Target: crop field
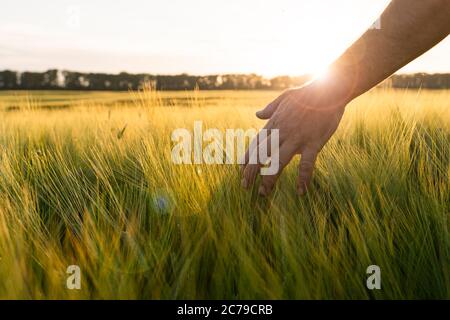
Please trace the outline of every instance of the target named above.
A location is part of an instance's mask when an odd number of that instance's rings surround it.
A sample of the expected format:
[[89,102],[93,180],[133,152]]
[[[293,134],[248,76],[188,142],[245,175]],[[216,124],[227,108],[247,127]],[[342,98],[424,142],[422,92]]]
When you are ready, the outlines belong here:
[[[255,189],[247,192],[241,188],[239,165],[176,165],[171,158],[173,129],[184,128],[192,132],[194,122],[201,120],[204,128],[217,128],[222,131],[228,128],[259,129],[265,124],[253,115],[280,93],[275,91],[205,91],[157,92],[149,90],[134,92],[0,91],[0,298],[7,299],[364,299],[414,299],[427,298],[450,299],[450,91],[373,89],[350,104],[336,133],[319,155],[310,193],[300,198],[295,192],[298,157],[287,167],[270,198],[260,198]],[[381,271],[381,289],[369,290],[366,285],[367,267],[378,265]],[[82,288],[73,290],[67,288],[68,266],[79,266]]]

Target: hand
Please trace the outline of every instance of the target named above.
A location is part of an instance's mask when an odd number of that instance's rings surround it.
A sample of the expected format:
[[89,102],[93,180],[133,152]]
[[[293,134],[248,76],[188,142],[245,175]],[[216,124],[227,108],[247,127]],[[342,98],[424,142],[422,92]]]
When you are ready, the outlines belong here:
[[[269,195],[284,167],[290,162],[294,155],[301,154],[297,186],[298,193],[302,195],[306,192],[311,179],[317,155],[336,130],[339,124],[345,109],[345,105],[349,102],[339,93],[337,88],[325,83],[317,81],[300,88],[288,90],[262,110],[257,112],[256,116],[261,119],[269,119],[264,129],[279,129],[279,171],[273,175],[261,175],[261,183],[257,193],[263,196]],[[252,145],[257,146],[255,150],[247,150],[242,169],[243,173],[242,186],[247,189],[253,185],[260,170],[262,164],[250,164],[249,159],[251,154],[258,151],[266,141],[255,140]]]

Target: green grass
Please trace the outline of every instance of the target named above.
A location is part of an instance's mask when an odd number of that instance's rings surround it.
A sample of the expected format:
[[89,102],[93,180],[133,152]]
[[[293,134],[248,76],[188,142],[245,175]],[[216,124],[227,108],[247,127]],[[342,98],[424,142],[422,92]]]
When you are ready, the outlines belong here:
[[[230,128],[259,128],[265,123],[254,118],[254,111],[276,96],[276,92],[69,93],[65,92],[24,93],[2,92],[0,96],[0,280],[0,298],[41,299],[135,299],[163,298],[208,299],[282,298],[291,299],[389,299],[450,298],[450,186],[450,92],[373,90],[349,105],[340,127],[319,156],[311,193],[299,199],[295,191],[297,158],[287,168],[271,198],[261,200],[254,191],[245,193],[239,186],[239,167],[232,165],[174,165],[170,159],[172,130],[181,127],[192,129],[194,120],[202,120],[207,127]],[[66,285],[66,268],[73,263],[81,268],[81,290],[67,290]],[[368,290],[366,268],[374,264],[381,267],[381,290]]]

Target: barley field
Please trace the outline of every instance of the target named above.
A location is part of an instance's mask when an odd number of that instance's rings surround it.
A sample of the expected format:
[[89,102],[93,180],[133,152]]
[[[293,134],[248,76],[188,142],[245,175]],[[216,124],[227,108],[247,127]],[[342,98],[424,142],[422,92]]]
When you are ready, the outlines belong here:
[[[272,91],[157,92],[149,90],[122,93],[57,91],[51,92],[0,92],[0,298],[5,299],[401,299],[450,299],[450,91],[426,91],[375,89],[350,103],[338,130],[319,156],[311,190],[305,197],[297,197],[295,190],[298,157],[287,167],[271,198],[261,199],[255,190],[246,192],[240,188],[239,165],[176,165],[171,160],[171,132],[178,127],[192,130],[194,121],[201,120],[205,128],[260,128],[265,124],[253,114],[280,93]],[[381,269],[381,290],[368,290],[366,268],[375,264]],[[67,289],[67,268],[71,265],[80,266],[81,290]]]

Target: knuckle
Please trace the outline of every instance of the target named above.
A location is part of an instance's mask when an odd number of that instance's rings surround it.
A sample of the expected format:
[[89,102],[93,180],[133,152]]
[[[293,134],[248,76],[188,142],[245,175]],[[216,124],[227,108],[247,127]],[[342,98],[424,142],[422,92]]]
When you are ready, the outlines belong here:
[[314,162],[310,160],[304,160],[303,162],[302,160],[301,167],[301,172],[307,172],[313,169],[314,165]]

